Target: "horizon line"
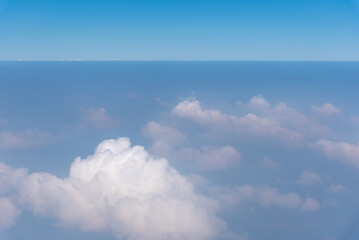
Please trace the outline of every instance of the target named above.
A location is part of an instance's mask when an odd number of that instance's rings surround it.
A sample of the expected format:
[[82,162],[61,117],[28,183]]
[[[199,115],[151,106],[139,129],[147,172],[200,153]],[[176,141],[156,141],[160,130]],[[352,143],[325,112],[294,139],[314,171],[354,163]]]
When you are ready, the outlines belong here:
[[270,59],[264,60],[266,59],[258,60],[244,60],[246,59],[240,60],[201,60],[197,59],[191,60],[192,59],[165,60],[167,59],[162,60],[144,59],[129,60],[121,59],[11,59],[13,60],[0,59],[0,62],[359,62],[359,58],[358,60],[323,60],[319,59],[315,60],[296,60],[290,59],[276,60]]

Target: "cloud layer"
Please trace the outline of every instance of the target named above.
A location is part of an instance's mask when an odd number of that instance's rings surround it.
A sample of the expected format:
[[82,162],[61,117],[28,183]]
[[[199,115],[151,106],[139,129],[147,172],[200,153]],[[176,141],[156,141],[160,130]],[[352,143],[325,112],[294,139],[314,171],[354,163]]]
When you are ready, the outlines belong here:
[[199,101],[194,98],[190,98],[182,101],[172,110],[172,113],[182,118],[190,119],[204,126],[210,127],[213,130],[228,133],[234,133],[247,136],[278,140],[288,145],[297,145],[302,143],[305,137],[311,137],[315,135],[322,135],[328,132],[326,128],[315,123],[302,114],[293,109],[288,107],[285,103],[280,103],[271,108],[269,103],[260,95],[252,98],[247,106],[257,114],[250,112],[245,115],[240,117],[223,113],[218,110],[212,109],[203,109]]
[[[116,140],[105,140],[97,147],[95,153],[85,159],[76,158],[70,169],[70,174],[68,178],[62,179],[47,173],[35,173],[28,175],[25,169],[12,169],[2,163],[1,179],[12,177],[8,184],[17,189],[20,205],[40,216],[57,218],[60,225],[78,227],[85,231],[112,231],[114,235],[120,239],[124,238],[133,239],[215,239],[225,228],[225,223],[215,215],[217,203],[207,197],[195,194],[192,184],[174,169],[170,167],[165,159],[154,159],[140,146],[131,146],[129,139],[125,138],[120,138]],[[11,203],[6,200],[2,200],[0,207],[4,205],[7,209],[11,209]],[[14,216],[18,213],[14,210],[7,214]],[[0,222],[5,226],[13,222]],[[6,186],[2,186],[3,192],[6,192]]]

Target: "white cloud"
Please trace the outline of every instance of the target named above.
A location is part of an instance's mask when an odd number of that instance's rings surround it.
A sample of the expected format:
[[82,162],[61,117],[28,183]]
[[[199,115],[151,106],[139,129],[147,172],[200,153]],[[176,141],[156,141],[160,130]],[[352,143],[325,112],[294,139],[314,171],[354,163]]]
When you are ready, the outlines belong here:
[[[242,117],[238,117],[233,115],[226,115],[217,110],[209,109],[211,110],[206,110],[202,109],[199,101],[194,98],[190,98],[181,102],[172,110],[173,114],[183,118],[189,118],[203,125],[209,126],[213,129],[233,133],[246,134],[250,136],[265,137],[272,137],[280,140],[288,144],[297,144],[302,141],[303,136],[299,132],[290,130],[284,127],[277,121],[273,119],[265,117],[261,117],[254,114],[250,113]],[[263,100],[257,99],[253,102],[260,103],[264,106]]]
[[210,146],[203,146],[199,149],[190,147],[185,147],[181,146],[186,142],[186,136],[175,128],[161,125],[155,122],[149,122],[143,130],[144,134],[150,137],[154,141],[150,149],[150,150],[159,155],[169,157],[173,160],[189,164],[200,170],[221,170],[236,166],[240,163],[241,155],[235,148],[231,146],[214,147]]
[[90,108],[92,109],[82,110],[83,117],[85,122],[97,128],[106,128],[116,126],[120,123],[114,118],[108,115],[106,109],[102,108]]
[[0,197],[0,229],[2,229],[10,227],[14,225],[17,217],[19,216],[20,212],[17,208],[9,199],[2,197]]
[[311,198],[306,198],[304,202],[300,208],[301,210],[306,211],[315,211],[319,209],[320,208],[320,204],[315,200]]
[[155,153],[159,155],[167,157],[171,155],[173,151],[174,146],[178,146],[183,144],[186,140],[186,136],[180,132],[180,131],[175,128],[164,126],[153,121],[147,124],[146,127],[142,129],[143,133],[148,136],[153,140],[153,143],[150,149]]
[[313,171],[311,170],[303,170],[298,180],[297,181],[298,184],[307,186],[312,185],[313,185],[317,184],[321,182],[321,177]]
[[[269,208],[270,207],[277,207],[282,208],[297,209],[306,211],[313,210],[317,210],[319,207],[319,205],[314,199],[308,198],[304,201],[303,200],[298,193],[292,192],[286,193],[282,193],[276,188],[265,186],[261,186],[241,185],[241,186],[221,188],[217,187],[211,187],[210,191],[213,197],[219,199],[225,207],[238,205],[242,202],[257,202],[260,206]],[[316,202],[318,204],[315,209]]]
[[359,168],[359,143],[355,144],[350,144],[346,142],[335,142],[327,140],[318,140],[314,145],[314,147],[325,154],[328,158],[337,159],[346,164],[348,164],[356,167]]
[[261,160],[260,165],[262,166],[269,169],[273,169],[274,170],[279,168],[279,163],[274,161],[270,158],[269,157],[265,157]]
[[195,193],[192,184],[168,164],[166,159],[156,159],[151,156],[140,146],[132,146],[127,138],[120,138],[116,140],[105,140],[97,147],[95,153],[85,159],[77,158],[71,165],[69,177],[62,179],[48,173],[33,173],[28,175],[22,170],[13,170],[4,164],[0,165],[0,176],[13,175],[12,172],[17,171],[22,181],[14,181],[18,192],[21,205],[30,210],[36,215],[55,218],[59,221],[59,225],[77,227],[85,231],[111,231],[118,239],[191,239],[195,240],[206,239],[218,239],[226,230],[225,222],[217,217],[218,203],[214,200]]
[[331,197],[326,197],[323,201],[323,205],[326,206],[336,206],[339,204]]
[[220,170],[227,169],[231,167],[235,167],[239,164],[241,157],[240,153],[232,146],[226,146],[218,148],[204,146],[199,149],[192,148],[186,147],[178,149],[175,154],[178,155],[178,158],[182,158],[185,161],[189,161],[195,164],[198,169],[205,170]]
[[236,189],[242,199],[251,199],[257,202],[264,207],[276,207],[293,208],[297,208],[301,205],[302,201],[300,197],[297,193],[279,193],[278,189],[274,188],[266,187],[254,187],[247,185],[242,186],[238,186]]
[[202,124],[206,125],[210,125],[215,124],[213,125],[225,127],[227,125],[228,117],[217,110],[203,110],[200,105],[200,102],[194,98],[190,98],[181,102],[174,108],[172,112],[178,116],[192,119]]
[[5,131],[0,132],[0,148],[11,149],[29,149],[38,148],[46,145],[52,142],[53,142],[54,138],[51,134],[47,132],[43,132],[37,129],[29,129],[21,132]]
[[317,106],[311,106],[312,110],[317,113],[325,115],[339,114],[341,113],[341,109],[337,108],[333,105],[330,103],[324,103],[323,105],[319,107]]
[[151,139],[155,141],[160,140],[176,146],[178,145],[182,145],[185,141],[186,140],[186,136],[180,132],[180,131],[175,128],[162,125],[153,121],[148,123],[147,123],[146,127],[142,131],[151,138]]
[[348,192],[348,189],[344,186],[341,184],[331,184],[330,186],[326,188],[326,191],[332,193],[336,194],[340,193],[344,193]]
[[247,104],[251,107],[261,109],[269,109],[270,107],[270,105],[267,100],[262,97],[262,95],[259,95],[251,98],[249,103]]

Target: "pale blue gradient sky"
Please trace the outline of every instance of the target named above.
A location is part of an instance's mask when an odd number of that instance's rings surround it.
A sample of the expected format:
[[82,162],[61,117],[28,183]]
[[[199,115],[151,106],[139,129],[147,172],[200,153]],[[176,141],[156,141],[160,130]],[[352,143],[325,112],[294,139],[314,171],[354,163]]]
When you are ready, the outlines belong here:
[[359,60],[359,7],[358,0],[311,0],[293,1],[275,0],[271,1],[261,0],[185,0],[181,1],[169,0],[75,0],[69,1],[47,0],[0,0],[0,60],[33,59],[41,60],[68,59],[103,60],[115,59],[124,60],[290,60]]

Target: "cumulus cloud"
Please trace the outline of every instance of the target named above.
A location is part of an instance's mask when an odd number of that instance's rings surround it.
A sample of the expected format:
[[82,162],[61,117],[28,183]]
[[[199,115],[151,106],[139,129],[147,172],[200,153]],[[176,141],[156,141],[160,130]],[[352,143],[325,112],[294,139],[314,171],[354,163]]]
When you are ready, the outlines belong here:
[[11,149],[32,149],[41,147],[53,142],[54,138],[50,133],[41,131],[37,129],[29,129],[21,132],[5,131],[0,132],[0,148]]
[[10,227],[14,225],[17,217],[19,216],[20,212],[16,206],[8,199],[3,197],[0,197],[0,229],[2,229]]
[[186,136],[177,129],[175,128],[162,125],[155,122],[149,122],[143,130],[144,134],[150,137],[154,141],[150,149],[155,153],[162,156],[169,157],[173,160],[183,162],[201,170],[221,170],[237,166],[241,158],[240,154],[234,147],[230,146],[215,147],[211,146],[203,146],[199,148],[187,147],[182,146],[186,141]]
[[263,95],[259,95],[251,98],[249,104],[248,102],[248,106],[255,108],[262,109],[269,109],[270,105],[268,101],[261,96]]
[[0,177],[17,176],[16,180],[9,181],[16,189],[21,206],[31,211],[36,215],[55,218],[59,221],[59,225],[77,227],[85,231],[110,231],[119,239],[191,239],[195,240],[204,239],[218,239],[220,234],[226,232],[226,223],[215,215],[219,205],[215,200],[195,193],[192,184],[169,165],[166,159],[157,159],[148,154],[142,146],[131,146],[129,139],[125,138],[104,140],[98,147],[93,154],[84,159],[77,157],[71,166],[69,177],[62,179],[48,173],[33,173],[28,175],[25,169],[12,169],[4,164],[0,165]]
[[331,184],[330,186],[326,188],[326,191],[334,194],[344,193],[348,192],[348,189],[344,186],[341,184]]
[[312,110],[317,113],[325,115],[339,114],[341,113],[341,109],[337,108],[333,105],[330,103],[324,103],[323,105],[319,107],[317,106],[311,106]]
[[321,182],[321,177],[313,171],[311,170],[303,170],[298,180],[297,181],[298,184],[308,186],[317,184]]
[[314,211],[319,209],[320,208],[320,204],[315,200],[311,198],[306,198],[304,202],[300,208],[301,210],[306,211]]
[[87,123],[94,127],[99,128],[106,128],[118,125],[119,124],[117,120],[109,115],[106,110],[107,109],[101,108],[90,108],[92,109],[82,110],[83,120]]
[[346,164],[352,165],[353,166],[359,168],[359,143],[355,144],[351,144],[346,142],[335,142],[327,140],[318,140],[314,145],[315,148],[320,151],[324,153],[327,157],[332,159],[336,159]]
[[[257,115],[250,113],[242,117],[236,117],[238,116],[224,114],[217,110],[212,109],[208,110],[202,108],[199,101],[194,98],[189,98],[179,103],[171,112],[179,117],[192,119],[200,124],[211,127],[216,130],[227,131],[225,132],[244,134],[262,137],[273,137],[283,141],[288,144],[297,144],[302,141],[303,136],[299,132],[291,130],[281,126],[280,122],[270,118],[257,116]],[[253,104],[258,105],[260,104],[265,105],[264,101],[258,97],[253,102]]]
[[217,110],[206,110],[202,109],[199,101],[194,98],[189,98],[179,103],[172,111],[175,114],[181,117],[188,118],[192,119],[202,124],[208,125],[212,125],[226,127],[228,120],[228,116],[224,114]]

